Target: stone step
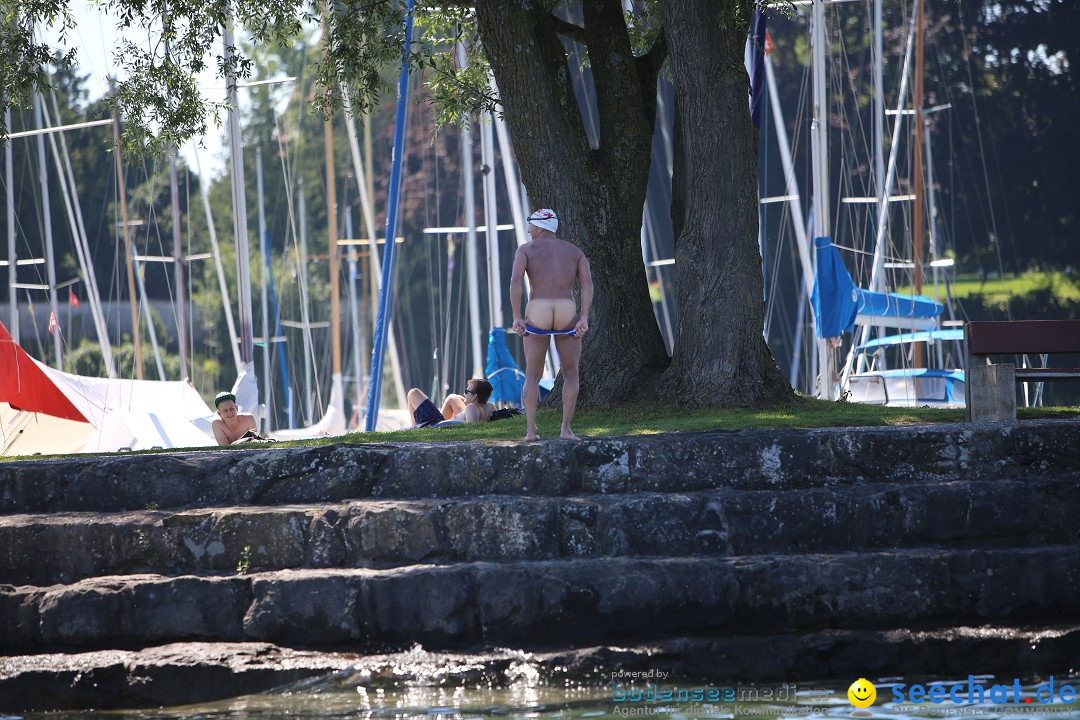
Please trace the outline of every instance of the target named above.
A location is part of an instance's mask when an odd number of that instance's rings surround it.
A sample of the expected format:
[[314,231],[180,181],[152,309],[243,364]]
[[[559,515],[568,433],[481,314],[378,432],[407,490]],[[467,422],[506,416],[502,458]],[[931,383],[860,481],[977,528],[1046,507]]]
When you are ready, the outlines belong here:
[[150,504],[158,508],[325,503],[362,498],[466,497],[493,494],[555,496],[649,492],[688,492],[720,488],[761,489],[827,487],[886,477],[895,482],[997,478],[1023,479],[1080,471],[1080,422],[1031,421],[1018,425],[981,426],[966,424],[915,427],[798,429],[689,433],[621,438],[590,438],[577,444],[551,440],[535,444],[503,441],[345,445],[216,450],[0,462],[0,513],[144,510]]
[[49,587],[0,585],[0,651],[7,654],[65,649],[135,648],[178,641],[260,641],[292,646],[345,645],[353,649],[399,648],[418,643],[429,649],[632,642],[689,634],[914,628],[953,623],[959,618],[972,625],[1076,621],[1079,614],[1075,601],[1080,591],[1080,546],[1069,545],[1019,549],[908,550],[874,553],[677,558],[615,558],[499,563],[483,562],[384,570],[352,569],[281,571],[248,575],[166,577],[155,575],[103,577]]
[[843,687],[822,686],[817,679],[891,676],[961,678],[971,669],[1008,678],[1030,678],[1050,668],[1068,668],[1080,654],[1080,626],[1074,624],[1045,627],[1003,626],[955,627],[926,630],[832,630],[792,634],[777,633],[665,638],[655,642],[614,647],[585,647],[554,652],[487,651],[465,654],[430,652],[416,646],[398,653],[366,656],[353,653],[297,650],[266,643],[179,643],[143,649],[0,657],[0,712],[15,713],[81,709],[159,707],[204,702],[261,692],[303,680],[303,692],[355,692],[357,688],[394,690],[403,686],[464,686],[505,687],[520,681],[525,671],[551,685],[594,686],[610,697],[613,682],[640,688],[651,683],[717,687],[736,690],[738,703],[758,700],[766,688],[773,692],[812,693],[827,697],[843,696]]
[[491,496],[450,500],[371,500],[313,506],[252,507],[115,513],[30,514],[0,517],[0,583],[49,585],[101,575],[219,573],[305,568],[372,568],[479,561],[543,560],[575,557],[749,555],[877,550],[898,547],[970,545],[1005,547],[1076,543],[1080,530],[1072,520],[1080,515],[1080,493],[1074,492],[1078,478],[1074,475],[1056,479],[927,483],[872,483],[800,490],[764,491],[719,490],[679,494],[633,494],[554,497]]

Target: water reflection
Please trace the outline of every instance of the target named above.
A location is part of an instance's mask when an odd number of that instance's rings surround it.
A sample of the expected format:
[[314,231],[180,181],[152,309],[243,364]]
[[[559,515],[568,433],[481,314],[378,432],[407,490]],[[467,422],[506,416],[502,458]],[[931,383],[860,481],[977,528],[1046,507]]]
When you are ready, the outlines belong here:
[[[770,720],[847,719],[852,717],[846,683],[806,683],[782,700],[766,701],[754,698],[752,685],[735,685],[740,692],[727,699],[722,694],[717,701],[649,700],[662,697],[692,697],[687,691],[697,689],[732,690],[722,686],[672,682],[637,684],[637,700],[616,700],[612,684],[601,684],[596,677],[586,681],[543,677],[525,661],[506,667],[497,675],[478,666],[466,682],[458,672],[419,676],[412,667],[403,672],[343,673],[304,682],[263,694],[246,696],[219,702],[158,710],[70,712],[18,715],[26,720],[269,720],[273,719],[318,720],[340,718],[449,719],[496,718],[562,720],[593,718],[667,720],[710,718],[729,720]],[[894,687],[908,688],[916,681],[890,678],[876,680],[878,703],[867,708],[877,720],[1015,720],[1019,719],[1080,720],[1080,701],[1041,703],[1037,694],[1040,682],[1020,686],[1017,703],[1010,694],[1008,703],[976,702],[966,694],[968,680],[927,680],[922,685],[940,684],[947,691],[962,684],[956,695],[962,702],[925,703],[894,703]],[[991,686],[995,678],[981,675],[976,681]],[[1058,680],[1080,688],[1080,680]]]

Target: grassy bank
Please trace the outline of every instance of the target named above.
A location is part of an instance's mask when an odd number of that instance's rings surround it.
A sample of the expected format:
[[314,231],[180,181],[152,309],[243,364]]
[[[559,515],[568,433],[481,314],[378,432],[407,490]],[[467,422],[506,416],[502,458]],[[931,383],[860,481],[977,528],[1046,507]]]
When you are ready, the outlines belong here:
[[[790,407],[771,409],[713,409],[688,412],[672,406],[650,406],[646,408],[622,408],[599,412],[580,412],[574,417],[574,431],[580,436],[612,436],[724,430],[910,425],[961,422],[965,411],[922,408],[890,408],[860,404],[801,399]],[[357,433],[326,441],[354,443],[379,442],[474,440],[520,440],[525,432],[524,416],[490,423],[381,433]],[[1080,419],[1080,407],[1019,409],[1020,420],[1043,418]],[[561,414],[553,410],[541,410],[537,416],[541,438],[558,438]]]
[[[789,406],[770,409],[707,409],[688,412],[676,406],[625,407],[602,411],[581,411],[575,415],[573,430],[584,439],[591,437],[648,435],[661,433],[843,427],[907,426],[962,422],[965,418],[963,409],[895,408],[801,398]],[[353,433],[342,436],[274,443],[273,448],[342,443],[353,444],[400,442],[426,442],[484,440],[520,441],[525,433],[525,417],[521,416],[496,422],[391,432]],[[1080,407],[1018,408],[1018,420],[1055,419],[1080,421]],[[543,409],[538,412],[538,427],[542,439],[558,438],[561,419],[561,411]],[[242,444],[229,449],[249,450],[268,446],[260,444]],[[159,449],[136,452],[167,453],[177,450]],[[21,459],[16,457],[0,457],[0,462]],[[33,459],[61,457],[38,455]]]

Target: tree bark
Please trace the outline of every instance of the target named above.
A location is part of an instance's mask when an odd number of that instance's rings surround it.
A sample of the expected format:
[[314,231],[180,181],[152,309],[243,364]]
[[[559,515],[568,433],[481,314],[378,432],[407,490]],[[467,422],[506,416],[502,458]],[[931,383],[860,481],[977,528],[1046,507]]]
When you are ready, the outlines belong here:
[[595,293],[589,331],[583,344],[579,406],[617,404],[645,397],[669,362],[653,311],[640,252],[640,227],[650,161],[650,144],[655,121],[656,58],[634,58],[619,0],[592,0],[584,4],[585,33],[600,115],[600,140],[598,148],[590,148],[556,19],[537,1],[477,0],[476,13],[481,38],[496,79],[522,176],[534,206],[553,208],[559,217],[559,236],[580,246],[592,264]]
[[756,140],[748,109],[748,80],[742,58],[752,9],[751,0],[664,0],[661,5],[678,108],[677,132],[684,176],[673,182],[684,199],[681,217],[673,217],[675,228],[683,228],[676,241],[677,343],[664,383],[678,401],[689,406],[755,406],[791,399],[792,393],[763,338],[763,279],[757,239]]

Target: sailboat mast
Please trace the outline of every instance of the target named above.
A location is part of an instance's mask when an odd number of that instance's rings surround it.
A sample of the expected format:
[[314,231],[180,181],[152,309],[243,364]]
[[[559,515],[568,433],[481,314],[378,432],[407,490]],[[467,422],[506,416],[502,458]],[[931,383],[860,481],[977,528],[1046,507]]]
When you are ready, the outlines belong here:
[[[367,155],[362,161],[356,131],[349,90],[345,84],[341,82],[342,97],[346,120],[346,132],[350,147],[362,213],[370,248],[369,263],[370,277],[375,278],[370,284],[372,293],[371,308],[378,305],[378,280],[381,276],[381,265],[375,243],[374,213],[372,208],[371,161],[370,131],[371,119],[370,113],[366,114],[365,137],[365,151]],[[387,346],[396,395],[399,407],[405,407],[407,401],[393,327],[388,328]],[[350,258],[355,251],[350,249]]]
[[[324,138],[327,191],[327,212],[329,243],[329,261],[331,288],[332,369],[332,374],[335,383],[340,383],[341,371],[341,342],[339,284],[337,206],[333,151],[333,130],[332,119],[328,117],[324,120]],[[323,15],[324,58],[329,50],[329,36],[326,19],[328,8],[324,3]]]
[[[921,295],[923,278],[923,197],[924,193],[923,172],[923,129],[924,123],[923,106],[924,53],[925,17],[924,2],[917,2],[916,39],[916,66],[914,82],[914,121],[913,125],[914,181],[913,237],[914,295]],[[921,368],[925,366],[922,343],[915,343],[913,363],[914,368]]]
[[[465,247],[469,296],[470,333],[473,357],[473,367],[470,377],[481,377],[484,364],[481,348],[481,336],[479,306],[477,243],[477,235],[475,217],[475,191],[473,171],[473,146],[470,126],[467,122],[461,130],[463,186],[464,184],[467,238]],[[458,43],[457,48],[459,67],[465,69],[467,61],[463,43]]]
[[308,284],[307,265],[308,261],[307,242],[307,221],[305,192],[302,178],[298,178],[299,198],[299,222],[301,305],[301,310],[303,326],[303,346],[305,377],[305,401],[306,421],[310,424],[314,424],[314,408],[313,404],[314,390],[312,380],[312,362],[313,352],[310,321],[308,307]]
[[180,216],[177,169],[176,164],[176,147],[172,146],[169,154],[170,174],[170,193],[172,209],[172,226],[174,261],[174,275],[176,287],[176,317],[179,341],[180,379],[184,380],[189,378],[187,363],[188,348],[187,335],[187,304],[184,290],[185,280],[183,246],[180,225]]
[[502,294],[502,283],[499,252],[493,141],[491,127],[492,120],[489,115],[488,122],[481,124],[481,151],[483,172],[482,183],[484,198],[488,267],[488,281],[490,328],[502,327],[503,319],[501,298]]
[[[812,10],[812,54],[813,76],[812,89],[814,116],[812,127],[812,155],[814,190],[813,216],[815,244],[817,238],[830,238],[829,202],[828,197],[828,153],[827,122],[828,114],[825,75],[825,37],[823,0],[814,0]],[[818,342],[819,387],[818,398],[832,399],[833,378],[835,370],[827,340],[819,337]]]
[[396,238],[404,148],[409,82],[409,55],[414,23],[413,0],[406,0],[404,8],[405,17],[401,66],[399,76],[390,182],[388,190],[385,257],[382,268],[382,280],[372,344],[373,348],[365,422],[365,430],[372,431],[376,428],[381,397],[383,357],[388,328],[392,323],[392,289],[396,257]]
[[[174,259],[174,277],[176,288],[176,319],[178,334],[178,342],[180,373],[180,380],[187,380],[189,376],[187,365],[188,344],[187,339],[187,304],[184,291],[185,279],[183,246],[180,223],[179,197],[176,159],[178,148],[173,143],[169,149],[170,192]],[[163,20],[166,27],[171,31],[172,21],[167,2]],[[164,46],[166,62],[168,62],[170,55],[169,33],[166,32]]]
[[[9,319],[8,328],[15,343],[19,343],[19,316],[17,304],[16,279],[16,266],[17,268],[13,176],[13,152],[10,138],[5,144],[5,188],[7,216],[8,274],[8,287]],[[10,130],[12,126],[10,108],[5,113],[6,127]]]
[[251,370],[253,365],[253,317],[250,288],[246,202],[241,138],[238,114],[238,98],[233,63],[233,40],[232,20],[227,18],[224,36],[224,49],[227,85],[228,123],[235,240],[237,263],[237,286],[239,305],[239,324],[240,356],[246,370]]
[[[356,391],[356,408],[361,405],[364,385],[363,380],[362,358],[366,353],[366,344],[362,331],[359,316],[357,291],[358,269],[357,253],[354,245],[350,245],[347,258],[349,272],[348,289],[351,328],[354,383]],[[346,237],[354,239],[351,207],[347,207],[345,213]]]
[[272,396],[271,389],[271,374],[270,347],[271,339],[269,323],[269,305],[267,291],[267,270],[270,252],[268,242],[264,208],[262,156],[261,147],[256,147],[256,158],[257,210],[260,256],[261,328],[263,339],[262,355],[263,359],[263,384],[265,401],[268,407],[268,417],[273,417],[273,410],[270,406]]
[[[77,258],[86,283],[86,291],[108,378],[116,377],[111,345],[102,307],[91,253],[83,220],[82,212],[64,132],[50,133],[50,144],[55,165],[61,180],[60,184],[71,229]],[[55,90],[52,90],[51,96],[54,113],[59,124],[61,116]],[[43,109],[46,120],[50,117],[47,104]],[[63,164],[60,155],[61,149],[63,156]]]
[[[888,198],[885,189],[884,128],[885,113],[883,75],[883,33],[882,0],[875,0],[874,13],[874,144],[875,179],[874,191],[877,198],[878,225],[883,225],[882,215],[888,211]],[[879,277],[879,286],[870,286],[872,291],[884,292],[883,277]]]
[[113,120],[113,133],[115,149],[114,153],[118,192],[120,199],[122,228],[123,232],[127,273],[127,280],[130,303],[132,335],[135,357],[135,377],[140,380],[144,379],[142,366],[141,335],[139,331],[139,325],[137,307],[137,297],[134,268],[134,256],[131,238],[125,186],[121,155],[121,150],[118,121],[114,115]]
[[197,173],[200,179],[200,191],[214,260],[228,333],[236,373],[239,375],[243,369],[230,299],[221,259],[221,255],[209,198],[209,182],[202,172],[197,145],[193,149]]
[[[39,169],[39,176],[42,198],[43,227],[45,239],[47,270],[50,298],[49,302],[52,316],[58,319],[58,304],[56,284],[55,261],[53,247],[51,216],[51,206],[49,197],[48,178],[45,151],[45,140],[44,135],[37,135]],[[62,370],[62,340],[60,332],[53,332],[55,356],[55,368]],[[42,128],[42,98],[40,94],[35,94],[34,99],[35,122],[38,128]]]

